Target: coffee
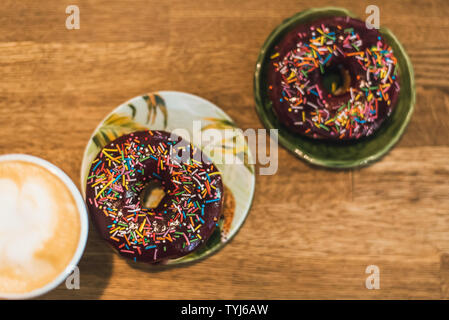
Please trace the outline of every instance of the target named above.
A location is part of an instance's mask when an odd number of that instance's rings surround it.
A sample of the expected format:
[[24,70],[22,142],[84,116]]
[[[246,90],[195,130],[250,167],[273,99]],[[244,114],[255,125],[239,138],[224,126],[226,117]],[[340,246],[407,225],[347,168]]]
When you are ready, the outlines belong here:
[[76,252],[80,238],[81,226],[80,216],[76,202],[69,188],[60,178],[44,167],[31,162],[16,160],[0,161],[0,295],[28,293],[43,287],[57,278],[69,265]]

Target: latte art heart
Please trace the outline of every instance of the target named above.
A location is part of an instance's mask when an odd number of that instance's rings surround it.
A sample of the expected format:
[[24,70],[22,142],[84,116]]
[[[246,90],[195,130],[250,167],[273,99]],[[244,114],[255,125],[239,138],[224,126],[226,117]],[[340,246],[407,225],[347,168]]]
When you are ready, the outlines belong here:
[[0,294],[9,294],[26,293],[42,287],[54,280],[67,266],[75,253],[80,235],[80,220],[76,203],[70,191],[60,179],[48,170],[32,163],[21,161],[2,161],[0,165]]
[[24,181],[23,185],[19,185],[11,179],[0,179],[0,203],[4,205],[0,213],[0,221],[8,221],[0,225],[0,254],[3,258],[0,262],[0,268],[7,267],[17,267],[25,269],[37,262],[34,254],[43,247],[44,243],[50,238],[54,231],[57,217],[55,213],[55,207],[52,202],[52,198],[49,191],[50,187],[45,185],[46,181],[38,178],[29,177]]

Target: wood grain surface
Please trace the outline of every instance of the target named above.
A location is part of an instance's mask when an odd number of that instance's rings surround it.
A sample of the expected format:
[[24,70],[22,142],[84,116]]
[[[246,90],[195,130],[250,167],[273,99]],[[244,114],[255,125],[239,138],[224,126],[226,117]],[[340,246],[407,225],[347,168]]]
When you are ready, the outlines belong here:
[[[156,268],[127,262],[116,255],[100,238],[96,230],[91,227],[86,251],[80,263],[81,290],[67,290],[64,284],[42,298],[49,299],[240,299],[429,298],[434,299],[449,298],[449,41],[449,3],[445,0],[413,1],[318,1],[312,1],[315,7],[334,5],[347,8],[364,18],[366,5],[375,4],[380,8],[381,24],[392,30],[405,47],[413,62],[416,80],[417,104],[412,120],[399,144],[379,162],[363,169],[335,171],[311,167],[280,147],[278,172],[272,176],[257,176],[256,192],[253,205],[247,220],[235,238],[219,252],[200,262],[180,267]],[[179,90],[202,96],[221,107],[243,128],[263,128],[255,110],[253,95],[253,75],[258,52],[270,32],[286,18],[297,12],[311,7],[311,1],[214,0],[204,1],[133,1],[89,0],[33,1],[1,0],[0,13],[0,153],[27,153],[47,159],[63,169],[79,185],[80,166],[85,145],[98,122],[117,105],[139,94],[160,90]],[[72,3],[80,7],[81,26],[80,30],[67,30],[65,8]],[[365,286],[365,267],[373,264],[380,268],[380,290],[369,290]]]

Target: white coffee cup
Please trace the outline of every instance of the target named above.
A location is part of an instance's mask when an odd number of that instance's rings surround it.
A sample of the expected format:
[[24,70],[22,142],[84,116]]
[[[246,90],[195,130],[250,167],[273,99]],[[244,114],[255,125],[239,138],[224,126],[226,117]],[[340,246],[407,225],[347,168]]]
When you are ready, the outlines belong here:
[[16,161],[27,162],[44,168],[58,178],[66,186],[73,198],[79,215],[80,225],[79,240],[74,254],[70,262],[63,271],[58,274],[53,280],[41,287],[25,293],[4,293],[0,292],[0,299],[30,299],[45,294],[54,289],[64,281],[73,271],[77,265],[84,251],[86,245],[88,234],[88,216],[85,203],[78,189],[69,177],[60,169],[51,163],[38,157],[22,154],[9,154],[0,156],[0,162],[9,161]]

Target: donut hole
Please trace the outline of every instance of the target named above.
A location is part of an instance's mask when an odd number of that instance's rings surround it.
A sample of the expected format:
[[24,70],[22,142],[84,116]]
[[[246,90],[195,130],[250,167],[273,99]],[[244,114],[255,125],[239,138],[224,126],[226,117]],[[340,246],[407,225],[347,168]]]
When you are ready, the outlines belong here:
[[143,207],[150,209],[154,209],[157,208],[165,196],[166,194],[162,185],[159,180],[152,180],[145,185],[140,194],[140,198],[142,202]]
[[351,78],[349,70],[342,64],[335,64],[324,68],[324,72],[322,76],[322,82],[324,87],[328,93],[334,96],[339,96],[345,94],[351,86]]

